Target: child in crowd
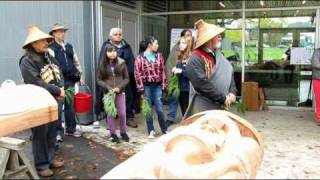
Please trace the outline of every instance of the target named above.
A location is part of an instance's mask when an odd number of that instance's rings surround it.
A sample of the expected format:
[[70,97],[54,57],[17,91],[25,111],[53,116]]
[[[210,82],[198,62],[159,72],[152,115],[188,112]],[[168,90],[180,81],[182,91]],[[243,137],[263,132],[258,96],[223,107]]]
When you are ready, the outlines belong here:
[[[127,142],[130,140],[126,132],[126,110],[125,95],[124,90],[129,81],[128,73],[127,68],[125,61],[117,56],[116,48],[111,45],[107,45],[106,50],[106,55],[104,60],[100,64],[98,68],[97,78],[97,82],[99,86],[103,89],[104,93],[105,94],[111,91],[116,93],[115,103],[120,121],[120,134],[123,140]],[[111,137],[112,142],[120,143],[119,139],[116,134],[115,122],[113,117],[111,115],[107,115],[107,122]],[[99,101],[103,101],[100,98]]]

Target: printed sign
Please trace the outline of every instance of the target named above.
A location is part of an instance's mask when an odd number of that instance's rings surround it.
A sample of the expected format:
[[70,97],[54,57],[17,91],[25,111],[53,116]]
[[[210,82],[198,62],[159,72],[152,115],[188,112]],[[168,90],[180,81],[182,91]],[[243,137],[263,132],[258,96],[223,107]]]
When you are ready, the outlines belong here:
[[314,49],[312,48],[296,47],[292,47],[291,49],[291,53],[290,64],[297,65],[309,65],[311,64],[311,60],[313,53]]

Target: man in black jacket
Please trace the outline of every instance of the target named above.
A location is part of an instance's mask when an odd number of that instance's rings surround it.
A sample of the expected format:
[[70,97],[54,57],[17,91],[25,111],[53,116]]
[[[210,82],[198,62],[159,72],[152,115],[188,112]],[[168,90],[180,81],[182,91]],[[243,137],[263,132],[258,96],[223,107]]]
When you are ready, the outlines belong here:
[[206,23],[201,19],[195,23],[195,28],[197,32],[197,39],[195,42],[195,49],[186,67],[186,73],[193,87],[192,91],[190,91],[190,96],[191,98],[189,106],[185,114],[185,118],[199,112],[207,110],[218,109],[222,109],[222,105],[228,107],[236,101],[237,90],[235,86],[235,82],[233,76],[233,67],[218,49],[221,47],[221,34],[225,29],[214,25]]
[[[109,36],[110,38],[106,41],[103,44],[100,51],[99,60],[98,59],[99,64],[105,59],[106,53],[106,47],[108,44],[113,46],[116,48],[117,54],[119,57],[125,60],[128,70],[129,78],[130,76],[129,83],[126,87],[125,91],[126,97],[126,117],[127,125],[130,127],[135,128],[138,126],[134,119],[134,113],[133,111],[135,108],[136,112],[139,112],[140,105],[139,101],[140,97],[137,93],[137,90],[134,77],[134,63],[135,59],[130,46],[122,37],[122,30],[119,28],[112,28],[110,31]],[[99,88],[98,88],[97,92],[98,98],[97,96],[96,114],[98,115],[103,111],[102,104],[102,103],[98,100],[103,99],[98,96],[102,96],[101,91],[99,93]]]
[[[24,56],[21,58],[20,65],[21,74],[26,84],[32,84],[45,88],[58,101],[59,107],[59,118],[60,120],[61,105],[64,99],[65,93],[63,86],[63,76],[61,70],[60,72],[59,64],[56,59],[49,55],[48,48],[49,41],[53,41],[53,37],[43,32],[36,26],[30,26],[28,35],[23,46],[26,52]],[[55,149],[57,129],[58,121],[54,121],[37,127],[32,128],[32,148],[34,159],[35,167],[41,177],[48,177],[53,175],[51,168],[56,168],[61,167],[65,164],[61,161],[53,161],[54,153]]]

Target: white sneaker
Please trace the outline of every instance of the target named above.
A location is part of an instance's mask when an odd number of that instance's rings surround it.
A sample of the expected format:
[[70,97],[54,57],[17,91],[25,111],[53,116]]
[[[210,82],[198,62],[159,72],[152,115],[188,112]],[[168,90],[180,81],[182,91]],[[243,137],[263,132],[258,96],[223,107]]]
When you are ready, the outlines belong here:
[[149,135],[148,138],[153,139],[154,138],[156,134],[154,130],[152,130]]
[[56,136],[56,140],[58,143],[63,142],[62,136],[59,134]]
[[81,133],[79,130],[76,130],[76,131],[72,133],[67,133],[67,132],[64,134],[68,136],[81,137],[82,134]]
[[100,122],[99,124],[99,121],[94,121],[93,124],[93,126],[99,126]]

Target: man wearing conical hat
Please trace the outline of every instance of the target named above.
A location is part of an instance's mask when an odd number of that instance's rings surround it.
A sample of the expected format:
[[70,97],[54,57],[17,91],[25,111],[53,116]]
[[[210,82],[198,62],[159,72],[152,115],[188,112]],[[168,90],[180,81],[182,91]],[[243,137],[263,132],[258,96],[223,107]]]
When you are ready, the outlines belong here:
[[197,38],[195,42],[195,48],[189,61],[186,68],[186,72],[193,88],[191,88],[190,95],[191,99],[186,113],[185,114],[185,118],[202,111],[216,109],[222,109],[223,106],[228,107],[236,101],[236,96],[237,90],[235,86],[235,82],[233,76],[233,68],[232,66],[219,50],[221,43],[221,34],[225,29],[215,25],[206,23],[201,19],[195,23],[195,29],[197,33]]
[[[65,32],[69,29],[67,29],[62,25],[57,23],[53,25],[53,26],[49,34],[54,37],[54,42],[49,46],[49,51],[58,61],[64,77],[64,83],[65,89],[74,88],[76,83],[80,81],[80,84],[84,84],[81,79],[82,69],[77,55],[73,47],[70,43],[65,42]],[[65,102],[64,104],[65,126],[66,130],[65,131],[65,135],[77,137],[81,137],[81,132],[76,129],[76,125],[75,114],[71,102]],[[64,131],[62,127],[62,123],[60,121],[58,129],[57,142],[62,142],[63,133]]]
[[[57,99],[59,106],[59,117],[60,119],[61,103],[64,99],[65,93],[63,86],[63,76],[59,67],[59,64],[56,59],[49,55],[48,48],[49,43],[53,41],[53,37],[43,32],[36,26],[30,26],[28,29],[28,35],[22,48],[26,51],[20,60],[20,70],[25,84],[33,84],[44,88],[49,91],[49,93]],[[34,128],[32,128],[32,148],[34,159],[35,167],[41,177],[48,177],[53,175],[53,171],[49,168],[56,168],[61,167],[64,165],[63,161],[55,161],[53,160],[56,142],[56,137],[58,121],[54,121]]]

